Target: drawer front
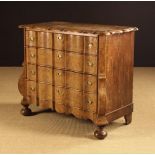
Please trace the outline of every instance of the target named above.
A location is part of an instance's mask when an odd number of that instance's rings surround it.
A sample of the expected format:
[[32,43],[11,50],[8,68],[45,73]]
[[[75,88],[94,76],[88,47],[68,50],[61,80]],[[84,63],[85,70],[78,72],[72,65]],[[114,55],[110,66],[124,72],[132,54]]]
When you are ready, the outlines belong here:
[[25,41],[26,46],[36,46],[36,32],[34,31],[26,31],[26,36],[25,40],[26,42]]
[[36,97],[37,99],[37,92],[36,94],[37,90],[37,87],[36,82],[32,81],[27,81],[27,92],[28,102],[32,104],[36,104],[37,102]]
[[[68,70],[80,72],[84,72],[85,69],[85,73],[92,74],[96,75],[97,73],[97,57],[95,56],[85,55],[85,58],[84,57],[84,55],[72,53],[67,53],[66,56],[67,54],[66,59],[66,67]],[[85,60],[85,64],[84,62],[84,58]]]
[[92,74],[97,75],[97,57],[95,56],[94,56],[89,55],[85,56],[85,72],[89,74]]
[[34,46],[43,48],[47,48],[59,50],[63,51],[63,50],[76,52],[85,53],[83,52],[90,54],[97,54],[98,46],[98,39],[97,37],[85,36],[76,35],[68,34],[68,35],[56,33],[46,32],[40,32],[30,31],[26,31],[26,46]]
[[48,48],[52,49],[52,33],[48,32],[37,32],[38,37],[37,35],[38,40],[37,38],[38,42],[37,43],[38,47],[44,48]]
[[51,66],[53,65],[53,55],[52,57],[53,54],[52,49],[50,49],[38,48],[38,63],[37,61],[38,65]]
[[49,84],[39,83],[39,85],[38,89],[39,87],[38,92],[39,96],[39,100],[53,100],[53,89],[52,84]]
[[54,72],[54,85],[57,86],[65,86],[65,71],[61,70],[59,70],[55,69]]
[[59,87],[55,87],[55,104],[63,104],[64,105],[66,101],[65,98],[65,94],[66,92],[64,88]]
[[27,79],[30,80],[36,81],[36,73],[37,75],[36,70],[36,65],[34,65],[28,64],[27,67]]
[[[73,108],[78,108],[82,110],[82,109],[87,111],[96,112],[97,100],[96,94],[90,93],[84,93],[84,95],[81,91],[77,91],[72,89],[66,89],[62,87],[55,87],[51,85],[53,84],[48,84],[42,83],[36,84],[36,82],[32,81],[27,81],[27,96],[30,103],[36,104],[39,101],[39,105],[45,107],[53,107],[53,103],[58,104],[65,105],[69,106]],[[38,90],[38,96],[37,94],[37,88]],[[38,101],[37,100],[37,95],[38,97]]]
[[83,60],[82,62],[83,58],[82,55],[74,53],[67,53],[66,56],[67,54],[66,59],[66,68],[69,70],[76,71],[80,71],[80,73],[83,69]]
[[88,93],[83,94],[83,93],[78,91],[74,91],[70,89],[68,89],[66,90],[66,94],[65,101],[66,99],[66,104],[73,108],[78,108],[82,110],[82,109],[87,111],[96,112],[97,101],[96,94]]
[[66,75],[67,76],[66,81],[66,85],[68,88],[72,88],[82,91],[82,90],[88,92],[96,92],[97,81],[96,76],[88,75],[70,72],[67,72]]
[[37,51],[36,53],[36,48],[30,47],[26,47],[25,51],[26,49],[26,59],[27,63],[34,64],[36,64],[36,55]]
[[74,91],[70,89],[67,89],[66,92],[66,104],[73,108],[76,107],[74,108],[78,108],[82,109],[83,108],[82,97],[83,99],[82,94],[82,93],[78,91]]
[[53,49],[61,50],[65,50],[65,35],[64,34],[54,33],[53,36],[54,40]]
[[80,52],[81,54],[84,50],[84,37],[83,36],[73,35],[66,35],[66,50],[69,51]]
[[97,98],[96,94],[89,93],[85,93],[87,94],[84,94],[85,99],[84,102],[84,110],[94,112],[96,112],[97,106]]
[[57,68],[62,68],[60,69],[65,68],[65,52],[60,51],[56,51],[55,49],[54,54],[54,66]]
[[48,67],[44,67],[38,66],[38,80],[39,82],[52,83],[53,79],[52,73],[53,75],[52,71],[53,73],[52,68]]
[[96,37],[85,37],[85,53],[96,54],[97,54],[98,46],[98,38]]
[[[48,67],[46,67],[38,66],[38,78],[39,82],[50,83],[51,83],[56,86],[65,86],[65,71],[66,73],[66,87],[69,88],[78,89],[76,90],[95,92],[96,90],[97,81],[96,76],[89,75],[76,73],[68,71],[67,71],[56,69],[53,70],[52,68]],[[33,65],[29,65],[29,69],[28,72],[30,72],[30,76],[28,77],[31,77],[30,80],[35,80],[37,76],[31,75],[33,73],[30,71],[35,70],[35,66]],[[83,82],[84,80],[84,84]],[[53,74],[55,75],[52,75]]]
[[38,66],[38,81],[41,82],[46,83],[50,83],[57,86],[64,86],[65,84],[65,78],[64,74],[65,76],[65,71],[61,70],[54,69],[50,67],[44,67]]
[[94,92],[94,94],[97,90],[97,77],[96,76],[86,75],[84,77],[85,82],[84,83],[84,88],[86,92]]

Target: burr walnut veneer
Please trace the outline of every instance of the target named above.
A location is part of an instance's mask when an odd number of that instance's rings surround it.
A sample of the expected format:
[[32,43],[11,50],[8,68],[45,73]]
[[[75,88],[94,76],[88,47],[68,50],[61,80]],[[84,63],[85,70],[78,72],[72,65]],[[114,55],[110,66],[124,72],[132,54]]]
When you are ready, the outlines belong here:
[[21,111],[23,115],[29,116],[33,114],[28,107],[32,103],[44,108],[49,108],[59,113],[73,114],[75,117],[83,119],[89,119],[95,123],[99,127],[95,130],[94,134],[97,138],[102,139],[108,134],[102,128],[110,122],[123,116],[124,116],[127,125],[131,122],[133,108],[132,97],[133,73],[134,38],[134,34],[137,28],[133,27],[90,24],[82,24],[63,22],[50,22],[44,23],[22,25],[19,27],[24,29],[24,55],[23,72],[19,80],[19,90],[23,97],[22,104],[24,107]]

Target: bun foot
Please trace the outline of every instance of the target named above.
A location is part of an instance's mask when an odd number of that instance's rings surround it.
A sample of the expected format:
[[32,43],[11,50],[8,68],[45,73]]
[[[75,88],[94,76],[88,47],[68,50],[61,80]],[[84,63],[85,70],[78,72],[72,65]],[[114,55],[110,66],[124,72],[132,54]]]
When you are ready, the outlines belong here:
[[21,109],[20,113],[25,116],[31,116],[32,114],[32,112],[30,108],[29,107],[28,109],[29,105],[26,99],[24,97],[21,102],[21,103],[24,108]]
[[130,124],[132,121],[132,113],[128,114],[124,116],[125,122],[126,125]]
[[26,108],[22,108],[20,112],[22,115],[27,116],[31,116],[32,114],[32,113],[31,109],[26,106],[24,107]]
[[104,126],[99,126],[94,132],[94,136],[99,139],[103,139],[107,136],[107,132],[103,130]]

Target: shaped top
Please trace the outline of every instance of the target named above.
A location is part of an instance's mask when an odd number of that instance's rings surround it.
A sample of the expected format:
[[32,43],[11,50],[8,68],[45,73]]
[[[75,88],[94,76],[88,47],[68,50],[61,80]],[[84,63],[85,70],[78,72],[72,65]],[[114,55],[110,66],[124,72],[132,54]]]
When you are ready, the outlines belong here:
[[19,28],[25,28],[29,30],[42,31],[48,31],[64,33],[74,33],[91,34],[98,35],[102,34],[106,35],[117,34],[125,33],[126,32],[136,31],[139,29],[136,27],[123,26],[109,25],[94,24],[76,23],[66,22],[58,21],[59,22],[55,21],[54,22],[50,22],[40,23],[30,24],[20,25]]

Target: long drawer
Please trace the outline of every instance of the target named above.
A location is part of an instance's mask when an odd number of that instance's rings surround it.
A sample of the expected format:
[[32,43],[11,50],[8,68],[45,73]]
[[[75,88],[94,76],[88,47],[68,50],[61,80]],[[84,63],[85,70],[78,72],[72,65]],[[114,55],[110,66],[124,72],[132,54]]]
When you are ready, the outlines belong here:
[[29,100],[30,103],[37,103],[41,106],[47,107],[49,106],[53,107],[55,104],[55,107],[58,103],[58,105],[62,105],[69,106],[73,108],[78,108],[82,110],[85,110],[95,112],[96,110],[97,102],[97,98],[95,93],[84,93],[80,91],[77,91],[72,89],[60,87],[56,87],[52,86],[52,84],[37,83],[33,81],[27,81],[27,96]]
[[26,59],[27,63],[32,64],[36,64],[42,66],[52,66],[56,68],[69,70],[72,71],[84,73],[95,75],[97,74],[97,56],[90,55],[86,54],[79,54],[79,53],[55,50],[42,48],[26,47]]
[[48,32],[42,32],[30,31],[26,31],[25,45],[28,46],[33,46],[37,47],[54,49],[59,50],[63,50],[72,51],[76,52],[83,53],[83,52],[93,54],[97,54],[98,46],[98,37],[86,36],[75,35],[69,34],[54,33]]
[[67,88],[71,88],[87,92],[96,92],[97,88],[97,77],[93,75],[81,74],[74,72],[66,71],[58,69],[54,69],[50,67],[45,67],[33,65],[28,64],[30,65],[27,65],[27,78],[28,80],[37,81],[41,83],[51,83],[52,85],[65,87]]

